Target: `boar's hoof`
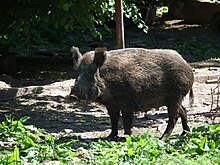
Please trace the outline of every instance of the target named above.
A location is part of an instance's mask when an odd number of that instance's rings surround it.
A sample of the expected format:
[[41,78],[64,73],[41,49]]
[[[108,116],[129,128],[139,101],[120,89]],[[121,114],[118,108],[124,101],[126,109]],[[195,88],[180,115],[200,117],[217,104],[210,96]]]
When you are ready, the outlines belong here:
[[170,134],[164,134],[158,139],[166,141],[164,140],[169,139]]
[[110,137],[109,135],[106,139],[105,137],[105,140],[110,141],[121,142],[125,142],[126,141],[126,137],[125,136],[119,137],[120,136],[116,136]]
[[117,139],[118,135],[119,134],[115,132],[111,132],[109,135],[108,137],[107,135],[107,139],[111,141],[113,140],[114,141]]
[[105,138],[105,140],[110,141],[118,141],[116,140],[120,137],[116,136],[109,136]]
[[67,95],[66,98],[68,101],[77,101],[78,100],[77,96],[73,95]]
[[180,136],[184,136],[190,134],[190,130],[183,130],[183,131]]

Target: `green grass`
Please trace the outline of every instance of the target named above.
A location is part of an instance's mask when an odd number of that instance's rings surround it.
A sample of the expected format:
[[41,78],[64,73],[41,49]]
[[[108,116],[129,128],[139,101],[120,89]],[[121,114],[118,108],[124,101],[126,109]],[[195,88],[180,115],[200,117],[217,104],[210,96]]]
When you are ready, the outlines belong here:
[[[63,141],[60,139],[56,139],[50,134],[46,133],[42,130],[30,125],[24,125],[24,122],[28,120],[28,117],[24,117],[18,120],[14,120],[12,115],[7,115],[5,119],[0,126],[0,165],[17,164],[38,164],[46,161],[53,162],[55,161],[61,164],[100,164],[104,165],[117,164],[155,164],[159,165],[166,164],[170,165],[179,164],[188,165],[205,164],[203,165],[212,164],[220,164],[220,124],[206,125],[193,129],[192,133],[184,137],[177,137],[174,139],[170,138],[165,142],[159,140],[159,139],[148,133],[138,136],[126,136],[126,142],[120,142],[101,140],[87,144],[81,142],[80,139],[74,138],[69,141]],[[78,149],[74,148],[78,145]]]
[[192,39],[191,40],[183,41],[181,41],[177,42],[176,49],[179,52],[185,56],[192,59],[193,60],[204,60],[212,58],[219,57],[219,48],[215,45],[217,44],[213,43],[203,41],[203,42]]
[[198,39],[181,39],[179,38],[174,41],[170,41],[162,40],[158,43],[158,40],[152,39],[150,38],[143,42],[146,44],[147,48],[154,49],[152,48],[165,49],[171,49],[175,50],[181,54],[184,58],[191,62],[200,61],[215,58],[220,58],[220,53],[219,55],[220,48],[217,43],[216,41],[202,41]]
[[55,138],[50,134],[44,133],[43,130],[39,129],[34,126],[30,125],[23,125],[24,122],[28,120],[28,117],[24,117],[18,120],[14,120],[12,115],[6,116],[6,120],[1,123],[0,128],[0,142],[4,145],[0,145],[0,165],[13,164],[26,164],[24,163],[38,164],[41,162],[46,161],[57,160],[64,163],[70,161],[74,160],[77,154],[71,147],[74,140],[64,143],[56,143]]

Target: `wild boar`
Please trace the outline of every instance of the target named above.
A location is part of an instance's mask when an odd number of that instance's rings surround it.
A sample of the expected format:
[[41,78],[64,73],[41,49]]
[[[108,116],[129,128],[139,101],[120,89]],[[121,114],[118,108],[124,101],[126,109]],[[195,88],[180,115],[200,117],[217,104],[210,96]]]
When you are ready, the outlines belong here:
[[84,100],[97,102],[105,105],[111,120],[111,132],[108,137],[112,139],[118,135],[118,122],[121,111],[123,121],[124,133],[130,135],[132,126],[133,113],[139,111],[148,111],[154,108],[158,108],[162,106],[167,106],[169,119],[167,127],[161,138],[162,139],[170,135],[175,125],[178,118],[180,117],[182,121],[183,133],[190,131],[190,129],[187,123],[187,114],[186,110],[182,105],[183,98],[190,92],[190,99],[193,100],[193,92],[192,87],[194,80],[193,71],[189,64],[174,50],[156,49],[130,48],[117,50],[107,51],[100,48],[86,53],[82,56],[73,46],[72,52],[76,51],[75,55],[77,56],[78,74],[75,84],[71,89],[69,97],[76,98],[79,100]]

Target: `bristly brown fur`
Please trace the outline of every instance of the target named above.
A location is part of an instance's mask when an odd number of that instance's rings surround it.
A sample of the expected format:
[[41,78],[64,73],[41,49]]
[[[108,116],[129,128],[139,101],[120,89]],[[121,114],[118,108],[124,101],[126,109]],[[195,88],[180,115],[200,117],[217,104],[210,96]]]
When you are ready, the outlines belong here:
[[103,50],[103,53],[95,53],[94,51],[88,52],[81,58],[78,66],[79,72],[79,76],[76,83],[71,92],[71,94],[76,95],[79,99],[86,100],[92,100],[103,104],[106,106],[110,116],[112,125],[112,133],[108,136],[113,137],[117,135],[117,124],[120,110],[122,113],[123,123],[126,134],[131,134],[132,120],[132,113],[138,111],[147,111],[153,108],[158,108],[161,106],[167,106],[168,108],[169,120],[167,128],[162,136],[163,138],[170,135],[178,117],[181,117],[184,131],[188,131],[190,130],[187,124],[187,117],[185,108],[182,105],[183,98],[190,92],[191,105],[193,102],[193,94],[192,87],[194,79],[192,69],[188,63],[174,50],[154,49],[131,48],[127,49],[115,50],[107,52]]

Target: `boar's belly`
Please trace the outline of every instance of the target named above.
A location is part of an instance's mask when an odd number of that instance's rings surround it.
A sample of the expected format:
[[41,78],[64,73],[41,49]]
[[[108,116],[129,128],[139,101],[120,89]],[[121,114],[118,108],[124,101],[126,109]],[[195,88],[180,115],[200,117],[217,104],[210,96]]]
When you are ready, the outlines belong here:
[[162,106],[166,106],[166,101],[164,100],[166,100],[164,96],[159,97],[157,96],[152,96],[151,98],[147,97],[145,99],[144,95],[141,99],[137,100],[135,104],[136,104],[137,109],[134,111],[148,111],[152,109],[153,108],[158,108]]

